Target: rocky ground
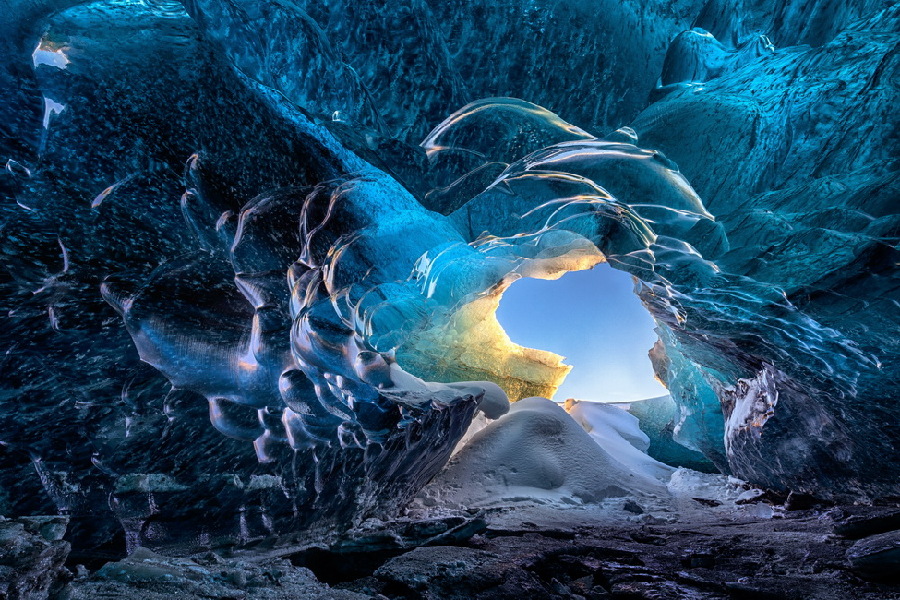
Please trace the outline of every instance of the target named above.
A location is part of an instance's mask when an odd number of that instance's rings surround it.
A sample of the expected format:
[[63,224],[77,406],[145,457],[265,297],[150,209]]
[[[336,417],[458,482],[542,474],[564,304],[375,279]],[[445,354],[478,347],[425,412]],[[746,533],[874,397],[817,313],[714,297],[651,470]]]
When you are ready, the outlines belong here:
[[123,560],[108,563],[93,571],[66,562],[68,544],[61,539],[64,523],[60,518],[7,520],[0,523],[3,546],[0,570],[6,583],[0,598],[49,598],[79,600],[114,598],[151,600],[216,598],[247,599],[423,600],[504,599],[775,599],[900,599],[900,511],[895,507],[789,507],[760,500],[740,506],[711,505],[716,501],[702,498],[674,513],[650,512],[632,499],[564,509],[533,504],[489,509],[477,513],[411,518],[391,523],[371,522],[335,548],[304,549],[263,545],[250,549],[213,552],[182,558],[163,557],[141,547]]

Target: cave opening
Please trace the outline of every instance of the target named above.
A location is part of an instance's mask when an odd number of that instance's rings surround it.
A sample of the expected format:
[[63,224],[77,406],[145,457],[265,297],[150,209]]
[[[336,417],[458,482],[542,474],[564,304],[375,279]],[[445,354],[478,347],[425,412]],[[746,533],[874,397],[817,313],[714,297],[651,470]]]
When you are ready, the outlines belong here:
[[496,315],[500,324],[513,342],[522,346],[553,352],[565,357],[564,363],[573,367],[552,398],[559,403],[569,399],[597,402],[632,402],[666,395],[667,391],[656,378],[647,353],[657,339],[654,321],[635,293],[633,277],[602,262],[590,269],[568,272],[558,279],[522,278],[511,284],[502,296]]

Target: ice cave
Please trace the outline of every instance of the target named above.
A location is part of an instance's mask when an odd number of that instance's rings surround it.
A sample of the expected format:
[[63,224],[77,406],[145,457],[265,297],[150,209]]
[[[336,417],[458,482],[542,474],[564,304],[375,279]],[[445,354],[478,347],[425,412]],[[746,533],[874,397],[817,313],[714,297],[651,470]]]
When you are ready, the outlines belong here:
[[[0,598],[38,600],[136,599],[551,600],[900,599],[900,187],[897,114],[900,89],[900,4],[887,0],[0,0]],[[622,330],[595,373],[576,393],[565,356]],[[525,285],[557,285],[557,300],[519,297],[524,321],[513,324],[506,309]],[[571,351],[526,339],[523,327],[544,335],[559,324]],[[603,292],[583,294],[565,282],[604,274]],[[617,392],[616,372],[642,378],[652,386]],[[611,322],[594,322],[603,302],[612,305]]]

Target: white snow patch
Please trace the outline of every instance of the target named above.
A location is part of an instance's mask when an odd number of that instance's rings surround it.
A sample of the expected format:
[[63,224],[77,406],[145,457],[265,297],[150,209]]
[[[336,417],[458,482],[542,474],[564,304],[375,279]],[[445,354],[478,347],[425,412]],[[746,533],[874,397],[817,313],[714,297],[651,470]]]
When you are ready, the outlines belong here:
[[66,69],[70,61],[65,53],[63,49],[46,49],[39,45],[34,51],[32,55],[33,65],[36,67],[41,65],[45,65],[55,67],[59,69]]
[[649,437],[640,430],[638,419],[618,406],[608,404],[568,400],[565,405],[567,411],[571,416],[590,436],[599,446],[619,462],[633,472],[646,477],[653,477],[667,483],[675,469],[650,457],[646,452],[650,444]]
[[469,443],[475,435],[488,426],[493,421],[487,418],[483,412],[479,411],[474,416],[468,428],[463,436],[459,441],[451,454],[456,455],[459,451]]
[[[665,486],[649,472],[644,461],[637,465],[625,464],[601,446],[557,404],[544,398],[528,398],[514,403],[507,414],[488,424],[474,435],[423,493],[436,503],[469,507],[498,505],[520,502],[572,506],[601,501],[606,498],[634,495],[651,497],[666,494]],[[631,445],[619,436],[616,451],[621,452],[620,444]]]

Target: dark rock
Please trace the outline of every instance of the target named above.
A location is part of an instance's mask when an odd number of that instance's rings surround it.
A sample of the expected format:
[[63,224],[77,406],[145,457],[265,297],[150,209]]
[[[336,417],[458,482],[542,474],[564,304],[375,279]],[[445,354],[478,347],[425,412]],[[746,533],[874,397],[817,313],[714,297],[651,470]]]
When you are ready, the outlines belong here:
[[716,562],[715,556],[709,552],[693,552],[682,559],[682,564],[687,568],[711,568],[715,566]]
[[411,591],[422,592],[426,590],[440,598],[470,598],[487,588],[499,586],[504,582],[506,573],[515,569],[513,565],[503,568],[495,568],[500,557],[487,551],[445,546],[434,546],[415,549],[389,561],[375,572],[375,576],[382,580],[402,587]]
[[695,591],[691,591],[674,582],[661,581],[649,582],[640,581],[614,584],[609,593],[614,600],[660,600],[672,598],[708,598],[712,596],[699,594]]
[[456,516],[424,520],[399,520],[385,523],[379,522],[364,525],[349,532],[328,548],[314,547],[287,555],[294,565],[309,568],[321,582],[330,583],[346,582],[370,576],[388,560],[416,547],[461,544],[486,531],[487,525],[483,515],[470,516]]
[[[503,536],[480,538],[478,548],[422,548],[391,559],[376,575],[382,587],[369,581],[366,585],[393,599],[425,599],[434,600],[472,598],[491,600],[610,598],[681,600],[724,600],[728,598],[775,600],[877,600],[900,597],[900,586],[888,582],[864,583],[850,571],[843,544],[830,535],[830,522],[817,514],[796,512],[781,520],[694,520],[689,523],[671,523],[650,528],[631,523],[583,524],[568,541],[545,536],[536,522],[529,533],[507,530]],[[665,538],[665,544],[641,542],[642,536]]]
[[67,521],[66,517],[48,516],[13,519],[0,518],[0,597],[12,600],[39,600],[59,591],[72,576],[64,565],[70,549],[70,544],[62,539]]
[[821,505],[822,501],[810,494],[806,494],[791,492],[788,496],[784,503],[785,510],[790,511],[808,510]]
[[664,536],[651,533],[644,531],[638,531],[630,534],[631,539],[642,544],[649,544],[659,546],[666,545],[666,537]]
[[769,489],[762,490],[749,490],[745,493],[747,497],[740,497],[734,502],[737,504],[748,504],[761,502],[765,502],[769,504],[776,505],[785,504],[789,498],[788,494]]
[[856,539],[893,530],[900,529],[900,510],[894,509],[877,509],[861,514],[852,514],[834,523],[834,533],[850,539]]
[[847,557],[854,571],[864,578],[877,581],[900,582],[900,530],[886,533],[878,534],[857,541],[847,552]]
[[347,532],[330,546],[330,551],[338,553],[361,552],[375,552],[380,550],[403,549],[411,549],[419,546],[434,545],[455,545],[466,541],[475,535],[483,533],[487,530],[487,523],[483,515],[469,516],[458,515],[447,517],[421,520],[409,519],[402,519],[386,522],[367,522],[353,530]]
[[712,507],[720,506],[722,503],[719,501],[714,499],[695,497],[693,500],[705,506]]
[[638,504],[632,500],[627,500],[623,506],[623,510],[638,515],[644,513],[644,509]]
[[776,593],[773,593],[748,583],[740,582],[727,582],[725,586],[732,598],[739,599],[745,599],[749,600],[753,599],[768,600],[784,600],[784,597]]
[[113,597],[128,600],[167,600],[175,597],[181,600],[199,600],[203,598],[215,598],[241,600],[284,600],[300,598],[307,600],[367,600],[370,596],[347,590],[335,589],[318,581],[310,570],[293,565],[284,559],[267,560],[256,562],[225,559],[211,555],[194,558],[176,558],[159,555],[145,548],[139,548],[125,559],[107,564],[89,578],[72,582],[68,592],[71,600],[91,600],[98,597]]

